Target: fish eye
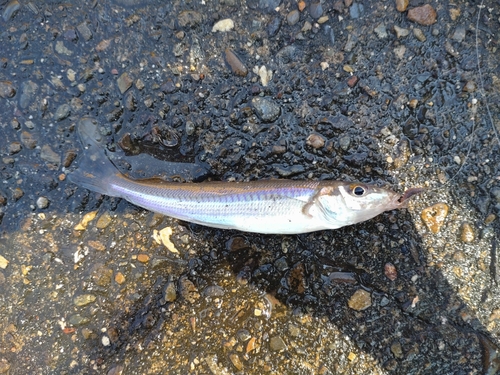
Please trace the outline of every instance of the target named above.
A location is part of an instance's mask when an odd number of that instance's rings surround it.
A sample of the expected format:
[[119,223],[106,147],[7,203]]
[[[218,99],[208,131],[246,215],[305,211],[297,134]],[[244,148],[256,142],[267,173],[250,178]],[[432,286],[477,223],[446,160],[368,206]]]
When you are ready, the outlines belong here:
[[365,189],[363,187],[359,186],[355,186],[352,190],[353,195],[358,196],[363,196],[365,193]]

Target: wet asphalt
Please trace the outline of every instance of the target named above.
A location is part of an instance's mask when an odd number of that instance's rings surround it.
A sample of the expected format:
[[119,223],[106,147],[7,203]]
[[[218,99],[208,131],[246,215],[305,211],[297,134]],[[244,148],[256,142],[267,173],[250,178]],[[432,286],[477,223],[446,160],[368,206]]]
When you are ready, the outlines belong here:
[[[499,2],[429,2],[436,15],[419,1],[324,1],[236,0],[172,2],[124,0],[83,2],[0,0],[0,314],[0,374],[494,374],[500,371],[499,217],[500,209],[499,105],[500,81],[498,41],[500,10]],[[91,192],[71,184],[66,177],[77,166],[82,150],[75,129],[84,117],[95,118],[109,156],[122,171],[136,178],[156,176],[194,184],[205,180],[308,179],[337,179],[380,184],[402,192],[409,187],[430,187],[405,209],[385,213],[367,222],[337,230],[292,236],[252,234],[212,229],[153,214],[124,201]]]

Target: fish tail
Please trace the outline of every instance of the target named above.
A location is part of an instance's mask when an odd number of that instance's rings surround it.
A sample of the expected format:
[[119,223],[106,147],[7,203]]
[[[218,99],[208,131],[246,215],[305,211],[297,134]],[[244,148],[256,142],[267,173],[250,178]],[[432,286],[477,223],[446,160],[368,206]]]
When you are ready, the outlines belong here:
[[89,118],[82,118],[78,125],[78,132],[81,142],[85,149],[78,161],[78,168],[67,176],[72,183],[98,193],[111,196],[118,196],[117,192],[113,189],[113,182],[117,181],[122,175],[106,155],[101,136],[98,132],[95,122]]

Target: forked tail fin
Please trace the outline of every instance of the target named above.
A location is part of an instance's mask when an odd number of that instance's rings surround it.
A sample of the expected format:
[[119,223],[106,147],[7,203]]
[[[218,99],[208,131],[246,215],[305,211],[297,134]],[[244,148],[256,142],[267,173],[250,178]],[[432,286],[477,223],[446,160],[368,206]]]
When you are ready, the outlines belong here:
[[117,195],[113,188],[113,181],[120,178],[121,174],[108,158],[104,150],[104,146],[100,144],[101,136],[98,132],[95,122],[90,118],[82,118],[78,124],[77,130],[82,144],[84,148],[82,154],[78,160],[78,168],[68,175],[69,180],[74,184],[99,193],[111,196]]

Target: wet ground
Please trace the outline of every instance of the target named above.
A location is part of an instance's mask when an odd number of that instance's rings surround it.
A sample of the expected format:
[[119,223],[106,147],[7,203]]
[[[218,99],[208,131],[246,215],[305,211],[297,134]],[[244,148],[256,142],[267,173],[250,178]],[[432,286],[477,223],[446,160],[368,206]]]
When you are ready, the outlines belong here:
[[[499,92],[499,2],[429,2],[436,14],[418,18],[424,2],[282,1],[278,0],[160,1],[119,0],[107,2],[0,0],[0,180],[0,374],[494,374],[500,370],[500,309],[498,244],[500,223]],[[400,191],[417,186],[432,187],[405,210],[389,212],[367,222],[338,230],[291,236],[247,234],[207,228],[156,215],[120,200],[89,192],[70,183],[65,176],[77,166],[81,148],[74,129],[86,115],[96,119],[112,159],[124,171],[135,177],[158,175],[187,182],[209,179],[242,181],[268,178],[357,180],[389,186]]]

